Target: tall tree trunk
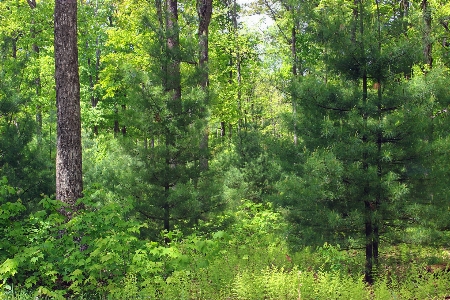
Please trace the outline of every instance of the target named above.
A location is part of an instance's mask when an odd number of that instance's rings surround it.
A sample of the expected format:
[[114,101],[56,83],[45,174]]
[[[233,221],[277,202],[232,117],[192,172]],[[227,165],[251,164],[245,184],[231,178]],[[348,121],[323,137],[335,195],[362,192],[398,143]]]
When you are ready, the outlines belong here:
[[[363,188],[363,193],[365,213],[365,282],[369,284],[374,284],[373,270],[374,248],[374,225],[373,221],[374,211],[374,202],[370,193],[370,183],[368,179],[364,179]],[[362,68],[361,72],[362,82],[363,124],[363,135],[362,140],[363,144],[362,165],[364,173],[369,173],[369,160],[368,145],[369,141],[368,132],[368,86],[367,63],[367,58],[362,57],[363,62],[361,64]],[[364,4],[362,0],[358,0],[359,13],[354,12],[354,16],[359,19],[359,26],[360,50],[363,55],[365,53],[364,34]]]
[[[242,103],[241,82],[242,78],[241,69],[241,58],[239,46],[239,43],[237,43],[237,49],[235,49],[236,53],[236,61],[235,59],[236,69],[237,91],[237,102],[239,118],[238,123],[238,131],[239,133],[243,125],[242,114]],[[233,0],[231,10],[231,18],[233,26],[235,38],[237,42],[239,35],[238,20],[237,11],[238,5],[236,0]]]
[[298,74],[297,68],[298,70],[297,61],[297,51],[296,47],[297,39],[297,33],[295,21],[294,19],[294,23],[292,28],[291,43],[292,66],[292,78],[293,84],[291,94],[292,92],[292,103],[293,119],[294,145],[298,145],[297,126],[297,120],[296,122],[297,114],[297,107],[296,109],[297,101],[297,94],[295,84]]
[[431,27],[432,19],[432,15],[431,9],[427,0],[423,0],[421,6],[422,4],[422,9],[424,25],[423,38],[424,47],[423,51],[424,55],[424,63],[428,65],[431,69],[433,63],[432,50]]
[[[36,121],[37,125],[36,132],[38,144],[41,145],[42,141],[42,108],[39,102],[36,106]],[[35,90],[36,98],[39,99],[41,92],[41,79],[39,73],[36,78],[34,80],[36,87],[35,85]],[[35,20],[33,18],[31,22],[33,26],[30,30],[31,36],[31,37],[34,41],[36,38],[36,29],[34,25],[35,24]],[[40,50],[38,45],[35,40],[33,43],[32,49],[38,59],[39,57]],[[28,4],[33,11],[36,7],[36,0],[27,0]]]
[[[99,79],[100,59],[101,51],[99,45],[99,36],[96,37],[95,45],[96,49],[95,50],[95,62],[94,69],[95,71],[93,75],[92,68],[92,62],[90,56],[88,59],[88,64],[90,72],[89,73],[89,86],[91,97],[91,106],[94,110],[96,108],[99,100],[95,92],[94,86],[98,83]],[[98,9],[98,3],[96,1],[94,11],[94,18],[97,19]],[[96,123],[92,128],[94,135],[98,135],[98,126]],[[87,47],[89,51],[89,45],[87,41]]]
[[[206,111],[209,104],[209,91],[208,87],[209,83],[208,56],[208,52],[209,48],[208,43],[209,26],[212,13],[212,0],[197,0],[197,11],[199,19],[198,36],[199,65],[200,74],[199,79],[200,77],[199,83],[204,93],[204,100],[202,104],[202,110]],[[202,140],[200,144],[201,157],[200,160],[200,166],[202,170],[208,170],[208,157],[209,131],[208,123],[206,122],[204,129]]]
[[[178,19],[178,13],[177,0],[166,0],[166,43],[168,60],[167,65],[167,72],[165,82],[165,91],[170,94],[171,97],[168,104],[168,108],[171,113],[173,122],[177,125],[177,120],[180,116],[182,112],[181,97],[181,83],[180,60],[179,32]],[[176,139],[175,132],[172,132],[172,129],[168,128],[166,130],[166,145],[167,149],[166,166],[170,175],[176,172],[176,159],[173,155],[173,151],[176,147]],[[164,229],[168,231],[170,230],[170,207],[168,202],[167,204],[169,190],[175,183],[169,181],[176,176],[168,176],[164,185],[166,193],[166,202],[164,206]]]
[[56,199],[65,203],[67,207],[62,210],[63,214],[70,219],[73,211],[77,211],[76,200],[82,197],[83,184],[82,179],[82,157],[81,134],[80,89],[78,66],[77,31],[77,0],[55,0],[54,23],[55,80],[56,86],[57,121],[57,144],[56,167]]
[[[373,229],[373,262],[377,270],[379,266],[379,249],[381,216],[378,214],[382,199],[382,173],[383,169],[382,162],[382,155],[383,133],[382,124],[383,120],[382,103],[383,98],[382,95],[382,80],[381,75],[378,76],[375,86],[377,90],[377,114],[378,120],[377,145],[377,189],[374,207],[375,212],[373,222],[374,222]],[[381,43],[382,39],[381,34],[381,14],[379,6],[379,0],[376,0],[377,26],[378,50],[378,57],[382,57],[382,48]],[[381,70],[376,73],[382,74]],[[402,2],[408,2],[403,0]],[[407,5],[407,3],[403,5]]]
[[169,59],[167,69],[167,80],[166,91],[172,94],[172,98],[169,107],[175,118],[180,115],[182,111],[181,106],[181,83],[180,62],[179,33],[177,0],[167,0],[166,4],[167,8],[166,26],[167,42],[167,47]]
[[400,3],[400,18],[403,18],[408,16],[409,10],[409,0],[401,0]]

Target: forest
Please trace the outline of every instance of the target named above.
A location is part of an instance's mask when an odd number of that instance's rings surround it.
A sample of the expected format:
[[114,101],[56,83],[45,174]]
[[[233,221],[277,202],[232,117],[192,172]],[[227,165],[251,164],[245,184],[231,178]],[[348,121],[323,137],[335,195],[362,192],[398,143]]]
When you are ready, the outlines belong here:
[[450,2],[441,0],[14,0],[1,0],[0,13],[0,299],[294,299],[450,299],[450,87]]

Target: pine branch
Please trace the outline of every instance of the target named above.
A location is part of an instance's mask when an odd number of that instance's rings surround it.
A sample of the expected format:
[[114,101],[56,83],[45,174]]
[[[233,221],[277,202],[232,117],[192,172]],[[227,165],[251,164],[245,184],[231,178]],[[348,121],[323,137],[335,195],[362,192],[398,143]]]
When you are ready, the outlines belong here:
[[333,107],[329,107],[319,104],[316,105],[319,107],[325,109],[339,111],[344,112],[348,112],[352,110],[350,109],[341,108]]

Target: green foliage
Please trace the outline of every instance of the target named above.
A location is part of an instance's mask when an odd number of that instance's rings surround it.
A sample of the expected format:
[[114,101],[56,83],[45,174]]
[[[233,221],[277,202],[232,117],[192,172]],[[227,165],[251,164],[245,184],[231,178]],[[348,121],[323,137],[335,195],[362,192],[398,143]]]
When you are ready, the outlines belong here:
[[[2,61],[0,68],[0,177],[6,176],[11,186],[15,188],[28,210],[34,209],[34,204],[39,201],[41,193],[50,194],[54,191],[54,183],[52,171],[52,154],[48,155],[46,144],[51,142],[47,129],[52,126],[45,126],[41,123],[49,119],[49,98],[54,94],[53,84],[48,82],[47,76],[53,78],[46,68],[51,51],[46,48],[51,42],[48,38],[49,28],[43,25],[47,22],[52,5],[47,2],[38,4],[35,9],[31,9],[28,4],[15,1],[3,1],[0,5],[0,54]],[[14,201],[17,199],[8,199]]]
[[[449,4],[436,0],[428,1],[432,9],[433,66],[423,65],[423,43],[427,41],[421,4],[410,0],[407,8],[394,1],[254,1],[251,9],[269,16],[276,22],[262,33],[241,23],[238,15],[246,9],[227,1],[216,1],[209,35],[208,91],[198,86],[199,76],[196,1],[178,1],[180,46],[176,53],[168,52],[167,11],[157,0],[81,1],[78,8],[79,53],[83,126],[84,198],[78,201],[83,208],[69,222],[59,213],[62,204],[51,197],[54,191],[55,132],[53,47],[51,19],[53,7],[52,1],[30,1],[0,0],[0,247],[0,299],[308,299],[440,299],[449,295],[448,272],[434,270],[447,265],[450,221],[448,160],[450,96],[448,86],[450,60],[447,43]],[[364,224],[378,224],[380,253],[376,284],[367,287],[363,282],[364,252],[359,250],[367,241]],[[180,63],[182,94],[175,110],[167,69],[175,61]],[[209,149],[198,149],[209,129]],[[209,170],[201,169],[201,160],[208,157]],[[292,143],[294,133],[299,141]]]
[[[448,273],[429,273],[419,265],[398,273],[386,273],[374,287],[366,287],[363,283],[359,269],[360,262],[363,258],[352,251],[348,252],[327,244],[317,249],[307,248],[289,256],[286,241],[280,238],[286,227],[281,215],[273,210],[272,206],[243,201],[237,211],[235,224],[228,231],[217,231],[208,237],[197,235],[183,236],[179,231],[164,234],[172,241],[169,245],[162,246],[155,242],[141,241],[137,238],[139,231],[145,224],[124,218],[130,206],[111,203],[100,206],[95,197],[89,195],[82,200],[87,209],[67,223],[62,223],[62,217],[56,211],[59,205],[53,200],[46,198],[41,203],[48,213],[34,214],[23,226],[40,230],[33,234],[34,239],[20,247],[14,257],[5,260],[0,267],[2,283],[2,297],[8,299],[30,299],[37,296],[58,299],[73,297],[80,299],[136,299],[140,298],[159,299],[223,299],[228,297],[234,299],[315,299],[319,298],[342,299],[390,299],[394,296],[401,299],[408,299],[415,295],[421,295],[421,300],[444,296],[448,291]],[[400,255],[406,265],[416,255],[410,252],[408,247],[404,247]]]
[[[23,235],[23,229],[21,221],[16,221],[23,211],[25,211],[25,207],[20,199],[14,202],[6,201],[9,197],[16,194],[16,192],[14,188],[8,185],[8,181],[6,177],[2,177],[0,183],[0,225],[1,231],[0,247],[1,251],[0,260],[2,262],[6,260],[17,252],[19,247],[23,246],[26,241],[21,238]],[[8,262],[9,268],[4,272],[15,273],[14,269],[13,262]]]

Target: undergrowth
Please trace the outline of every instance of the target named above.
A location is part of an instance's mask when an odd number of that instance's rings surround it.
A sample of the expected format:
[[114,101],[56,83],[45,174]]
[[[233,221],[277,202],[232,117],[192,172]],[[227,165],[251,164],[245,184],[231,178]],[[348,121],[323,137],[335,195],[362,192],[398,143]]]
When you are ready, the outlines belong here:
[[[235,214],[237,221],[226,230],[205,234],[192,234],[184,237],[178,230],[163,235],[171,240],[170,245],[138,239],[139,228],[147,225],[121,219],[119,213],[127,208],[111,204],[99,209],[87,209],[80,218],[76,217],[66,224],[55,226],[55,222],[60,221],[55,214],[54,203],[47,199],[42,203],[50,213],[38,212],[31,215],[29,220],[21,224],[20,244],[8,257],[4,256],[0,269],[0,299],[17,300],[40,299],[232,299],[443,299],[450,295],[450,271],[443,269],[431,269],[426,267],[432,265],[440,266],[449,260],[448,252],[404,245],[387,248],[382,254],[382,267],[378,271],[376,285],[366,286],[363,280],[364,257],[361,251],[340,249],[327,243],[318,248],[306,248],[291,254],[285,238],[281,238],[288,231],[281,215],[267,205],[243,201]],[[16,241],[0,237],[3,243],[12,245]],[[10,208],[10,215],[16,211]]]

